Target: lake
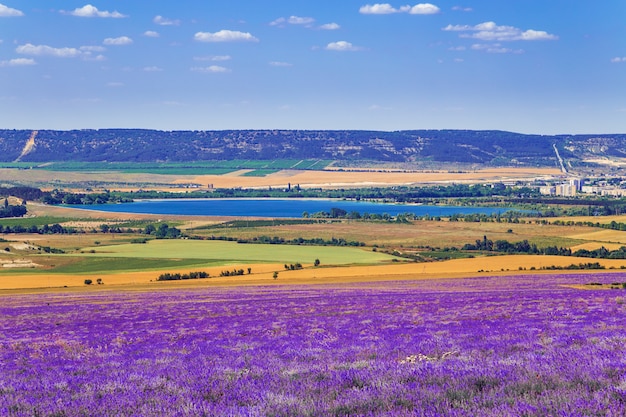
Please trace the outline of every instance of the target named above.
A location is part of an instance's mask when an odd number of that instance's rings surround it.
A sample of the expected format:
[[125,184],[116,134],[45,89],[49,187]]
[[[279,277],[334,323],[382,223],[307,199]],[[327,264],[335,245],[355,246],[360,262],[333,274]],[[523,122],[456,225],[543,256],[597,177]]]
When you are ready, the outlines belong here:
[[165,199],[161,200],[143,200],[129,203],[98,205],[72,205],[67,207],[109,212],[144,214],[182,215],[260,217],[291,218],[301,218],[304,212],[311,214],[322,211],[330,212],[331,208],[338,208],[350,212],[355,211],[360,213],[397,215],[404,213],[412,213],[419,216],[427,215],[434,216],[449,216],[455,214],[492,214],[503,213],[510,210],[505,208],[425,205],[405,204],[323,199]]

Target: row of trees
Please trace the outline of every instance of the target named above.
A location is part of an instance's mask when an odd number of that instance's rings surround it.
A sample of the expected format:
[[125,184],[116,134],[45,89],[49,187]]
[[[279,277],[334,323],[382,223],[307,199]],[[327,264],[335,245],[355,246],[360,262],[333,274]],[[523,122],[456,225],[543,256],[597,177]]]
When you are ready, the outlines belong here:
[[27,227],[22,225],[16,225],[12,226],[6,225],[4,226],[0,224],[0,233],[6,233],[4,234],[15,233],[46,234],[71,234],[78,233],[77,229],[72,228],[68,228],[64,227],[59,224],[55,224],[51,225],[46,224],[42,226],[32,225]]
[[0,218],[19,217],[23,217],[27,213],[27,209],[24,204],[20,205],[9,205],[7,199],[5,199],[3,207],[0,208]]
[[[278,188],[270,188],[266,190],[237,188],[231,189],[219,189],[187,192],[183,193],[185,198],[271,198],[275,197],[302,198],[321,198],[361,200],[370,200],[390,202],[425,202],[453,198],[486,198],[493,197],[520,198],[539,197],[538,189],[523,187],[512,187],[499,184],[491,186],[479,184],[473,185],[454,184],[448,185],[425,187],[389,187],[354,189],[302,189],[298,185],[284,189]],[[130,202],[135,199],[174,198],[181,198],[182,194],[178,192],[156,191],[141,191],[129,192],[107,191],[100,193],[74,193],[58,190],[54,190],[50,192],[42,192],[36,199],[48,204],[102,204],[124,202]],[[343,216],[335,216],[330,216],[336,218]]]
[[528,254],[551,255],[569,256],[590,258],[613,259],[626,259],[626,246],[623,246],[616,250],[609,250],[604,247],[595,250],[579,249],[573,252],[570,248],[566,248],[554,246],[539,248],[536,244],[532,244],[525,240],[517,242],[510,242],[506,240],[499,240],[493,241],[485,236],[481,239],[477,239],[474,244],[466,244],[460,249],[471,251],[483,251],[516,254]]
[[249,243],[272,244],[302,245],[331,246],[352,246],[354,247],[365,246],[365,242],[353,241],[348,241],[343,238],[336,238],[334,237],[330,239],[314,238],[307,239],[300,237],[292,239],[287,239],[279,237],[259,236],[261,237],[255,237],[251,239],[237,239],[237,243]]
[[[151,224],[147,225],[144,229],[130,229],[132,228],[123,229],[117,226],[112,226],[105,224],[100,225],[99,230],[103,233],[141,233],[159,239],[173,239],[181,237],[183,235],[181,230],[166,223],[160,223],[157,227]],[[22,225],[4,226],[0,224],[0,233],[10,234],[11,233],[50,234],[66,234],[85,233],[77,229],[62,226],[57,223],[52,225],[46,224],[42,226],[35,225],[27,226]],[[95,228],[92,232],[96,232]]]
[[[226,270],[220,272],[220,277],[239,276],[244,275],[244,269],[233,269],[232,271]],[[251,275],[251,268],[247,268],[247,273]]]
[[160,275],[157,279],[157,281],[169,281],[178,280],[201,279],[205,279],[210,277],[209,273],[202,271],[197,271],[195,272],[191,272],[182,274],[180,273],[164,273]]

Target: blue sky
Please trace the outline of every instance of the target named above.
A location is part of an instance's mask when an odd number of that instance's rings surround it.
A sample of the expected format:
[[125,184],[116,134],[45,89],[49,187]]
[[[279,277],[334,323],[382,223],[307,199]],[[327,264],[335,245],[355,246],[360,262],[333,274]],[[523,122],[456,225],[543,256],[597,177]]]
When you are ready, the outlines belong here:
[[538,0],[485,0],[377,3],[351,0],[332,1],[188,0],[180,2],[155,0],[63,1],[39,0],[0,0],[0,128],[34,129],[147,128],[170,130],[273,129],[348,129],[381,130],[428,129],[497,129],[528,133],[626,133],[626,1]]

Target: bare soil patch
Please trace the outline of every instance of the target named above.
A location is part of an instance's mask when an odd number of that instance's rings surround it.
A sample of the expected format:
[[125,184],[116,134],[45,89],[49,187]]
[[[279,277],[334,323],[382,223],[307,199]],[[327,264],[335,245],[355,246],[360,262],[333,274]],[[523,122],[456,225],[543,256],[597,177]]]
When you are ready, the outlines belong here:
[[[192,177],[191,182],[201,184],[206,187],[210,184],[217,188],[226,188],[241,187],[250,188],[271,186],[275,187],[299,184],[300,186],[309,188],[320,187],[326,188],[339,187],[389,186],[394,185],[411,185],[454,182],[459,183],[473,183],[519,179],[531,179],[554,176],[560,173],[557,169],[509,168],[501,168],[497,169],[487,169],[464,172],[447,172],[417,171],[405,172],[393,171],[389,172],[371,171],[341,171],[335,170],[313,171],[284,170],[262,177],[246,177],[238,175],[239,171],[228,175],[208,175]],[[176,183],[190,182],[188,177],[176,179]]]

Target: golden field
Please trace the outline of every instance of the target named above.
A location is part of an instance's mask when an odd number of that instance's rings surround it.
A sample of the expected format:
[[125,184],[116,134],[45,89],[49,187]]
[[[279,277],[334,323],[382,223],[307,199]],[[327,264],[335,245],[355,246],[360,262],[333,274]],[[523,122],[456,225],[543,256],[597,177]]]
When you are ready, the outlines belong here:
[[[302,285],[413,280],[463,278],[490,275],[512,275],[524,273],[543,274],[563,273],[572,271],[552,271],[530,270],[549,266],[565,267],[569,265],[589,262],[590,258],[522,255],[504,255],[426,263],[402,263],[386,265],[332,267],[314,267],[305,265],[305,269],[294,271],[285,271],[282,264],[268,264],[242,265],[242,267],[252,266],[255,272],[250,275],[231,277],[217,277],[222,267],[204,268],[213,278],[195,280],[155,282],[160,272],[177,272],[172,270],[80,275],[66,274],[35,274],[21,273],[13,275],[0,274],[0,289],[5,293],[14,293],[18,290],[26,291],[35,290],[58,291],[73,287],[88,290],[109,290],[113,289],[136,290],[147,290],[223,286],[272,285]],[[626,264],[626,260],[611,260],[601,259],[597,261],[608,269],[618,270]],[[89,287],[83,283],[86,278],[94,281]],[[101,278],[105,285],[96,285],[96,278]],[[594,274],[594,271],[576,271],[576,273]],[[273,278],[274,270],[278,272],[277,280]],[[179,272],[188,272],[187,267]],[[230,267],[238,268],[237,264]]]
[[[494,181],[519,180],[527,180],[558,177],[560,173],[559,169],[545,168],[494,168],[455,172],[443,171],[399,171],[389,170],[381,171],[328,169],[319,171],[307,170],[284,170],[261,177],[245,176],[250,170],[241,170],[222,175],[175,175],[111,172],[77,172],[34,170],[21,170],[10,168],[0,168],[0,177],[6,181],[40,185],[45,184],[45,188],[62,187],[68,189],[81,190],[86,183],[97,183],[101,187],[118,190],[133,190],[144,188],[167,190],[189,184],[199,184],[205,187],[226,188],[242,187],[247,188],[276,187],[286,187],[288,183],[306,188],[321,187],[329,188],[432,184],[437,183],[482,183]],[[50,177],[54,177],[54,182],[50,182]]]

